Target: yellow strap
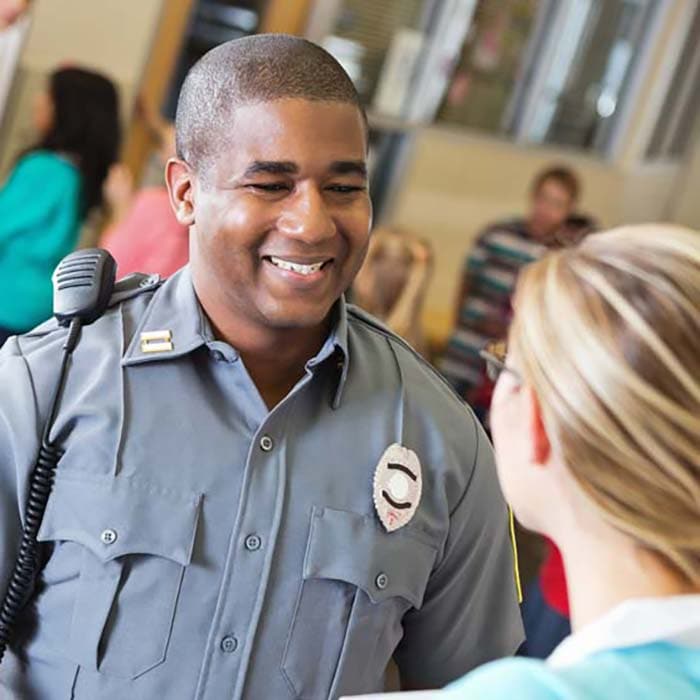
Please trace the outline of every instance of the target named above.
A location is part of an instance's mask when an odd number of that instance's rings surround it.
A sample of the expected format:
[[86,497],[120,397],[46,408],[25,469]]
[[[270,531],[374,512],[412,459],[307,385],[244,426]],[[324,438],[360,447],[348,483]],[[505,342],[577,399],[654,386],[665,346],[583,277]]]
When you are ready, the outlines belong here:
[[511,540],[514,558],[514,574],[518,603],[522,603],[523,599],[519,568],[518,552],[515,528],[515,522],[512,508],[508,507],[509,517],[509,524]]

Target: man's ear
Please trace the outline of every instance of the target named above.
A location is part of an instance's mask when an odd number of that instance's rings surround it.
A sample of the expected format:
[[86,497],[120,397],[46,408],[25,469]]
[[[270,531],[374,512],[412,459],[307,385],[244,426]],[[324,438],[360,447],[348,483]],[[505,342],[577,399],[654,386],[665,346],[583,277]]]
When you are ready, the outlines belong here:
[[530,458],[534,464],[543,466],[548,462],[551,451],[551,444],[544,424],[540,402],[536,394],[529,386],[526,390],[528,393],[528,417],[532,451]]
[[177,158],[170,158],[166,164],[165,175],[171,206],[179,223],[186,227],[195,224],[194,205],[194,175],[189,165],[185,162]]

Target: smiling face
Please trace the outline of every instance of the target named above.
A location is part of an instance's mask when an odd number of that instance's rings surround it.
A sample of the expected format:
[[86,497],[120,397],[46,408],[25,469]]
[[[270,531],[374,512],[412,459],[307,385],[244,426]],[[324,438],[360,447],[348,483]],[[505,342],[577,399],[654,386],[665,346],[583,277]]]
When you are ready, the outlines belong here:
[[192,226],[191,263],[195,288],[206,310],[215,306],[228,322],[240,321],[264,329],[316,327],[326,319],[334,303],[350,285],[363,260],[368,242],[371,214],[366,175],[366,129],[360,112],[354,105],[337,102],[314,102],[296,98],[237,107],[228,126],[232,135],[218,156],[198,173],[179,161],[169,163],[168,180],[179,221]]

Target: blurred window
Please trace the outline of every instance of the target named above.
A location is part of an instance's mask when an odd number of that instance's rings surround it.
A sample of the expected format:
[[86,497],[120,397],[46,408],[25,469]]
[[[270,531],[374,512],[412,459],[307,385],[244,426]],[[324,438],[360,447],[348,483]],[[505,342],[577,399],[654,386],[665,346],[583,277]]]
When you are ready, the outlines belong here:
[[461,55],[439,113],[440,120],[512,137],[522,142],[559,144],[607,153],[625,100],[628,96],[633,71],[652,27],[659,0],[506,0],[499,2],[481,0],[477,3],[472,24],[464,42]]
[[434,0],[384,0],[380,2],[373,0],[336,0],[332,14],[326,10],[326,23],[320,43],[339,60],[353,80],[364,103],[370,107],[376,95],[385,61],[396,41],[414,45],[416,54],[421,48],[423,32],[438,1]]
[[203,55],[216,46],[227,41],[252,34],[257,31],[265,4],[264,0],[197,0],[194,5],[187,32],[183,39],[183,44],[163,108],[163,115],[170,119],[174,120],[180,89],[189,70]]
[[27,35],[30,21],[29,17],[25,16],[19,20],[11,27],[0,31],[0,125],[2,124],[3,116],[8,105],[8,98],[19,62],[21,50]]
[[460,58],[437,119],[497,133],[501,132],[503,119],[519,78],[521,64],[526,56],[528,41],[535,28],[537,12],[542,4],[539,0],[507,0],[503,3],[481,0],[477,3],[472,22],[463,45]]
[[697,121],[700,108],[700,6],[697,7],[688,32],[682,52],[678,61],[675,73],[664,101],[664,107],[660,114],[646,154],[648,159],[678,159],[683,155],[690,144]]

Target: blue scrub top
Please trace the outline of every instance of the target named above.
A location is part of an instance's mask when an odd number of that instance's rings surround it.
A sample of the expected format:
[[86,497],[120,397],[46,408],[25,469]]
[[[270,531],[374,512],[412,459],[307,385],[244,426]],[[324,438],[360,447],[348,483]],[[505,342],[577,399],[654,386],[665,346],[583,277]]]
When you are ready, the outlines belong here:
[[487,664],[449,687],[444,694],[445,700],[513,700],[595,700],[610,699],[659,700],[663,699],[684,700],[697,700],[700,696],[700,649],[664,642],[659,642],[624,648],[601,651],[578,663],[567,667],[555,668],[541,661],[521,658],[508,659]]
[[52,312],[52,272],[60,260],[75,248],[78,241],[81,224],[81,177],[77,168],[65,158],[52,152],[37,150],[21,158],[0,190],[0,327],[23,333],[50,317]]

